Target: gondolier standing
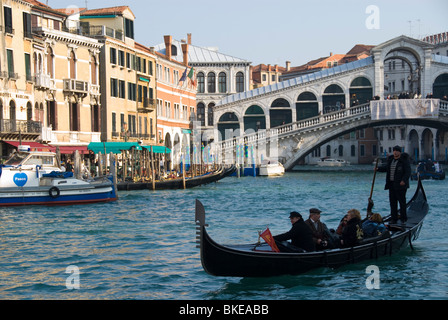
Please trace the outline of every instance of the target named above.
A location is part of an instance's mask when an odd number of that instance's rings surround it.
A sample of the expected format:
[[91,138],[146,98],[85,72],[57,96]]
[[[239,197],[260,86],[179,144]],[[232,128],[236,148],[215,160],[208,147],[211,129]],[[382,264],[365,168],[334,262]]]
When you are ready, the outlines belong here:
[[409,179],[411,175],[411,170],[409,156],[407,153],[402,153],[402,150],[400,146],[395,146],[393,149],[393,155],[388,157],[386,166],[379,167],[376,171],[387,172],[385,190],[389,190],[389,197],[391,212],[391,223],[396,223],[398,219],[398,202],[400,205],[400,219],[403,224],[407,221],[406,202],[406,193],[409,186]]

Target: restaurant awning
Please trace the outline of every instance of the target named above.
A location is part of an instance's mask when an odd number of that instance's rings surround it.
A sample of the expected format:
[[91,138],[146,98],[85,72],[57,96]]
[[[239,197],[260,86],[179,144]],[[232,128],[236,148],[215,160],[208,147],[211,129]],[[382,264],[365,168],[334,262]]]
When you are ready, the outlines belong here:
[[103,154],[111,153],[120,154],[122,150],[129,150],[133,147],[138,149],[136,150],[141,150],[141,149],[140,145],[136,142],[92,142],[88,144],[88,149],[92,151],[96,154],[100,152]]
[[141,146],[139,143],[135,142],[91,142],[87,148],[92,151],[96,154],[100,152],[103,154],[106,153],[111,153],[120,154],[122,150],[129,150],[134,147],[136,150],[142,150],[142,147],[151,151],[151,147],[154,153],[170,153],[171,151],[170,149],[163,146]]
[[55,151],[55,148],[53,146],[41,144],[33,141],[21,141],[23,142],[15,141],[2,141],[12,146],[17,148],[20,145],[25,146],[29,146],[32,152],[33,151],[53,152]]
[[151,148],[154,153],[167,153],[167,154],[171,153],[171,150],[168,148],[164,146],[142,146],[148,150],[151,151]]
[[73,154],[77,149],[79,152],[79,154],[89,154],[89,151],[85,145],[83,146],[57,146],[53,145],[52,148],[54,148],[54,152],[56,152],[56,148],[59,147],[59,152],[62,154]]

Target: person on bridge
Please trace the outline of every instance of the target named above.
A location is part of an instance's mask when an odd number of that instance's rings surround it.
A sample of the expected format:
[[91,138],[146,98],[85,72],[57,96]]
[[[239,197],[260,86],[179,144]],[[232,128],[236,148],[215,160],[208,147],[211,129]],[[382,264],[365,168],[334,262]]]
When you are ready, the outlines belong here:
[[398,217],[398,202],[400,205],[400,219],[403,224],[407,221],[406,202],[406,193],[409,186],[409,179],[411,175],[411,169],[409,157],[408,153],[402,153],[402,150],[400,146],[395,146],[393,149],[393,154],[387,158],[386,166],[378,167],[377,171],[387,173],[386,178],[385,190],[389,190],[389,199],[391,211],[391,224],[397,223]]

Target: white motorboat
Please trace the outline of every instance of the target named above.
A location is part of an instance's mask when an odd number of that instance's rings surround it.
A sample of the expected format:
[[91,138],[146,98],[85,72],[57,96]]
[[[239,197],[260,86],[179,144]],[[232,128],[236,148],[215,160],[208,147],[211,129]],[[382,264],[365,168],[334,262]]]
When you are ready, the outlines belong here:
[[278,162],[272,163],[267,162],[260,165],[259,171],[259,175],[262,176],[280,176],[284,174],[285,170],[282,164]]
[[25,146],[19,146],[19,151],[14,153],[4,164],[0,165],[0,207],[5,206],[38,205],[64,205],[114,201],[117,200],[116,189],[112,181],[111,177],[100,177],[96,179],[86,180],[82,180],[74,178],[72,172],[64,172],[60,167],[56,154],[51,152],[37,152],[23,151]]
[[338,167],[349,166],[350,164],[351,163],[342,159],[325,158],[318,161],[317,164],[318,166],[327,167]]

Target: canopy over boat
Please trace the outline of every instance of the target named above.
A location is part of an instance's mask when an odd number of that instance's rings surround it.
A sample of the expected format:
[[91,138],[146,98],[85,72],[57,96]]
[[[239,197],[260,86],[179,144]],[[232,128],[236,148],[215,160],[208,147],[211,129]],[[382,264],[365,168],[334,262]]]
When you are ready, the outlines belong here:
[[[196,218],[198,241],[202,265],[205,271],[211,275],[220,276],[255,277],[275,276],[288,274],[293,275],[304,273],[313,269],[324,267],[336,268],[348,264],[384,256],[390,256],[408,245],[412,246],[412,242],[418,238],[424,219],[429,209],[426,197],[421,181],[419,180],[416,192],[407,205],[408,220],[405,224],[395,225],[389,224],[389,231],[380,236],[363,240],[354,247],[332,249],[320,251],[296,253],[292,252],[274,252],[268,244],[264,243],[233,245],[222,245],[215,242],[206,231],[205,210],[201,202],[196,199]],[[390,220],[390,215],[384,219],[387,225]]]

